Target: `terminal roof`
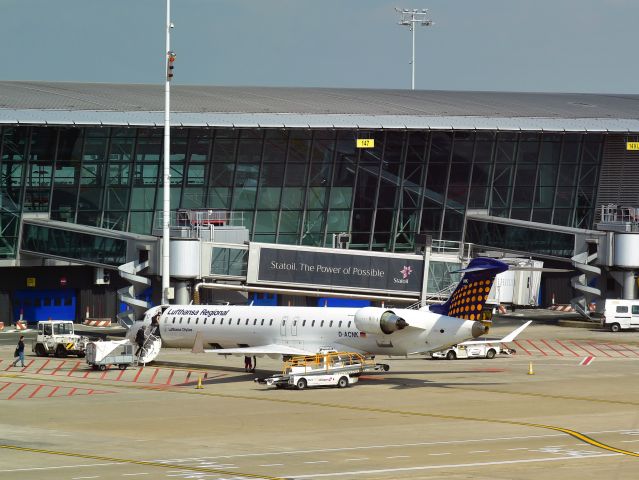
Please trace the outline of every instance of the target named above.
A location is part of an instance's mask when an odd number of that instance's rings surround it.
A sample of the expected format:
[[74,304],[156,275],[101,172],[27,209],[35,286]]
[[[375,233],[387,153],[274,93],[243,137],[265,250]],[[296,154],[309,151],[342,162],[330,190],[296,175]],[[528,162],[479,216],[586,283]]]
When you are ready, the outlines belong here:
[[[533,93],[319,88],[192,86],[173,85],[171,89],[172,126],[210,126],[244,128],[311,128],[508,130],[598,132],[639,132],[639,95],[618,94]],[[164,85],[2,81],[0,85],[0,124],[95,125],[159,126],[163,124]]]

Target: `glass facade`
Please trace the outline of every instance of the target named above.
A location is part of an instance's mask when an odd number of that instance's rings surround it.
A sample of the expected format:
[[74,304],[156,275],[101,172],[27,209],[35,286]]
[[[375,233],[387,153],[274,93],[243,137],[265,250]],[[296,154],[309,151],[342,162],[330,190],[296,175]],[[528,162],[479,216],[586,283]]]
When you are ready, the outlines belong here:
[[[330,247],[334,233],[351,233],[351,248],[390,251],[414,251],[417,233],[431,234],[434,239],[462,240],[467,209],[481,210],[491,215],[582,228],[592,227],[604,135],[513,132],[284,129],[173,128],[171,151],[171,208],[222,209],[240,213],[253,241]],[[15,258],[19,216],[24,212],[48,212],[52,219],[149,235],[162,209],[162,128],[88,128],[4,126],[0,131],[0,227],[2,234],[0,258]],[[356,138],[374,138],[375,148],[356,149]]]

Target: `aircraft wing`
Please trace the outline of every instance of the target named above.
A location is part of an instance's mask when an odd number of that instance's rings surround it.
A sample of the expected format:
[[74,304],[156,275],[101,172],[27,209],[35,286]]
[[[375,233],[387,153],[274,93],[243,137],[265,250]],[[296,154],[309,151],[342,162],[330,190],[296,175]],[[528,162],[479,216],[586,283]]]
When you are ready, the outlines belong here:
[[306,350],[292,347],[287,345],[277,344],[269,344],[251,347],[226,348],[218,349],[204,349],[202,339],[198,332],[192,350],[193,353],[212,353],[224,355],[243,355],[247,356],[258,355],[312,355],[316,353],[315,351]]
[[465,345],[487,344],[490,343],[507,343],[511,342],[526,328],[532,323],[532,320],[529,320],[509,334],[504,337],[500,339],[487,340],[478,340],[461,342]]

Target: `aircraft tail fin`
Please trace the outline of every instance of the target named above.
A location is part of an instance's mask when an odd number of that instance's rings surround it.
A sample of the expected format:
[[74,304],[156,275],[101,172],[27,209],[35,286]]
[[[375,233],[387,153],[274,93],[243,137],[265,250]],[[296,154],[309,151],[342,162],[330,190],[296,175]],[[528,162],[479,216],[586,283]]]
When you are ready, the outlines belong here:
[[445,303],[431,306],[430,311],[443,315],[470,320],[478,320],[482,318],[482,313],[489,293],[496,275],[509,269],[508,265],[500,261],[489,258],[477,258],[472,260],[466,268],[458,271],[464,274],[460,282],[454,292]]

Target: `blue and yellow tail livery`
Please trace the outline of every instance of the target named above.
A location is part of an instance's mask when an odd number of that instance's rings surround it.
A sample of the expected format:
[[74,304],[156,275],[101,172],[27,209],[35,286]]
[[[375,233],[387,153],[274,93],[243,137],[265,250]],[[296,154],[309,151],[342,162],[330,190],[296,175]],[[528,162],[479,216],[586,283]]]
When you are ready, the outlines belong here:
[[457,271],[464,273],[463,277],[455,290],[449,299],[443,304],[430,306],[430,310],[438,314],[470,320],[480,320],[482,317],[482,312],[496,275],[509,269],[508,265],[498,260],[487,258],[472,259],[467,268]]

